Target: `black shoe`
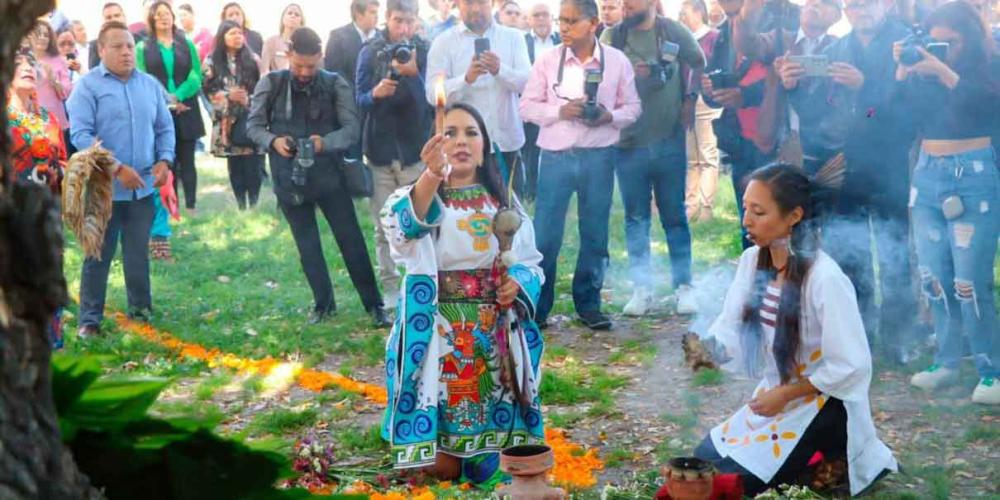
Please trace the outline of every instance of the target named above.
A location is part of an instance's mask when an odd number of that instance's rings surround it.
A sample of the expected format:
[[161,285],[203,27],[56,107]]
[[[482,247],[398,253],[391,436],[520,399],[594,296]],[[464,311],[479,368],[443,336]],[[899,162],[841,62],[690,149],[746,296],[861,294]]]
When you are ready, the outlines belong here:
[[587,311],[583,312],[579,312],[578,315],[580,320],[584,325],[593,330],[607,330],[611,329],[612,325],[611,319],[606,315],[598,311]]
[[382,306],[377,306],[368,311],[373,321],[373,325],[377,328],[383,328],[390,327],[392,323],[391,317],[386,312]]
[[96,338],[101,336],[101,331],[99,327],[94,325],[84,325],[79,328],[77,332],[77,338],[80,340],[86,340]]
[[152,312],[151,308],[132,308],[128,311],[127,316],[128,318],[134,321],[145,323],[150,323],[152,316]]
[[331,309],[314,309],[310,314],[307,320],[308,324],[313,325],[321,323],[325,321],[336,314],[336,309],[335,308]]

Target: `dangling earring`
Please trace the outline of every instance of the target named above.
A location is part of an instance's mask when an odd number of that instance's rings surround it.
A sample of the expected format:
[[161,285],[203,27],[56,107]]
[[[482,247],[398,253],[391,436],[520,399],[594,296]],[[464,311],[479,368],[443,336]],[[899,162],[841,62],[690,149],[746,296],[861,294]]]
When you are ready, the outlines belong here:
[[795,239],[796,225],[792,225],[790,229],[790,234],[788,238],[788,251],[789,257],[796,257],[795,246]]

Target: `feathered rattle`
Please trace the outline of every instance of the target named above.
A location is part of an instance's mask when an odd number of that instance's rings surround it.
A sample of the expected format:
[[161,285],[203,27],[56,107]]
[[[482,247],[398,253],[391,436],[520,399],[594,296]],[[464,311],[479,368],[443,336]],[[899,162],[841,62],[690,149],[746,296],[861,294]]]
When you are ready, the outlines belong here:
[[99,142],[73,155],[68,162],[62,188],[63,220],[77,236],[86,257],[100,260],[107,224],[112,214],[113,198],[113,172],[115,160],[111,152],[101,147]]

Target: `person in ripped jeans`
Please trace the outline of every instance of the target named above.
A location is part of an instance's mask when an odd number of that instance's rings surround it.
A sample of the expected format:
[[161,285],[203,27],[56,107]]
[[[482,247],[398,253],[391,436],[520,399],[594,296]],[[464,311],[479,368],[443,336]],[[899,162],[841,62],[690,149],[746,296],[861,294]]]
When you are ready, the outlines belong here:
[[995,301],[993,264],[1000,234],[1000,216],[996,213],[1000,198],[1000,183],[995,146],[991,138],[1000,124],[995,108],[985,104],[1000,102],[1000,61],[975,10],[963,1],[945,4],[931,13],[926,22],[928,33],[938,45],[927,49],[898,42],[893,47],[900,98],[916,107],[912,116],[925,117],[918,125],[921,133],[920,156],[912,177],[910,200],[915,241],[923,290],[933,313],[938,347],[933,366],[912,376],[911,385],[930,391],[957,381],[963,349],[963,335],[968,339],[980,379],[971,397],[974,403],[1000,405],[1000,348]]

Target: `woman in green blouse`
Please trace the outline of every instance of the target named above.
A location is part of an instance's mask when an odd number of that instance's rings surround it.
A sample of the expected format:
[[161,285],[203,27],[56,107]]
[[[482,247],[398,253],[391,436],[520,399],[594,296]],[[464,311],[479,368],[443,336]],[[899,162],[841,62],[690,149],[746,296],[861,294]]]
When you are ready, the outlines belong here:
[[[175,192],[179,184],[183,186],[185,205],[189,212],[194,212],[196,201],[197,177],[194,157],[196,141],[205,135],[205,127],[202,119],[197,96],[202,83],[200,63],[196,47],[175,25],[175,16],[169,3],[161,0],[153,3],[150,7],[147,22],[150,35],[147,39],[138,43],[136,50],[137,68],[156,77],[166,90],[174,120],[176,140],[176,161],[173,167]],[[153,227],[151,245],[154,257],[170,260],[169,240],[170,232],[166,211],[161,208],[157,212]]]

